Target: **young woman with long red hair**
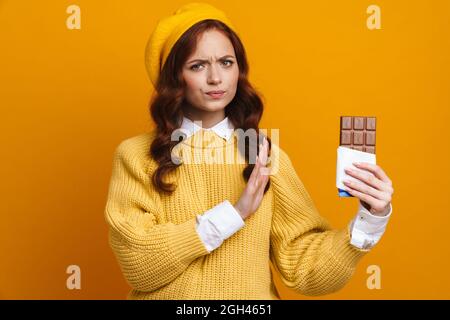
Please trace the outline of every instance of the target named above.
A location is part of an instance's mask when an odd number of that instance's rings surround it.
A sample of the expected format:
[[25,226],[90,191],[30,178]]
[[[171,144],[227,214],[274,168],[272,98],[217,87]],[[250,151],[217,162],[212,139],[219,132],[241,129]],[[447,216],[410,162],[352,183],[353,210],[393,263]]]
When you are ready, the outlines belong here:
[[[132,288],[128,299],[281,299],[272,280],[271,262],[286,286],[297,292],[308,295],[322,295],[337,291],[349,281],[359,261],[381,237],[391,212],[392,183],[380,167],[366,164],[360,166],[360,176],[354,175],[361,183],[350,185],[348,191],[361,200],[357,217],[368,218],[365,227],[353,219],[345,229],[334,230],[318,212],[286,152],[258,128],[263,112],[263,101],[248,80],[249,68],[244,47],[234,27],[223,12],[208,4],[192,3],[179,8],[174,14],[160,21],[150,38],[146,50],[146,66],[155,90],[150,107],[154,130],[123,140],[116,149],[105,214],[110,229],[109,240],[124,276]],[[205,161],[208,156],[215,161]]]

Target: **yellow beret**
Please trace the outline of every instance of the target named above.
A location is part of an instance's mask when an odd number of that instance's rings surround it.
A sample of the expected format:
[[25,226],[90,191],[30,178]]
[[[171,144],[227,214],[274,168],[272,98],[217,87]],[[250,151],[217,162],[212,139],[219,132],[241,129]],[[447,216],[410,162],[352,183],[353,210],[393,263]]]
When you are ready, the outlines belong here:
[[235,28],[226,16],[224,12],[209,4],[196,2],[186,4],[181,7],[172,15],[162,19],[158,23],[155,29],[152,33],[147,43],[145,51],[145,64],[148,75],[155,88],[158,80],[159,75],[170,52],[175,43],[183,34],[187,30],[196,23],[206,19],[213,19],[221,21],[236,32]]

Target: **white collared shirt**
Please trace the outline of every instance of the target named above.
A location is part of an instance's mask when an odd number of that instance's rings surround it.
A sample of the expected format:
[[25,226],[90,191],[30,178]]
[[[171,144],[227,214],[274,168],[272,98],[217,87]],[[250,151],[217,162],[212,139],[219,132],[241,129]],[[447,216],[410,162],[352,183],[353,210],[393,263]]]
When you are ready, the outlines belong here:
[[226,117],[218,123],[213,126],[214,127],[208,128],[201,128],[201,122],[193,121],[186,117],[183,117],[182,123],[180,127],[187,136],[186,138],[188,138],[199,130],[214,131],[218,136],[223,138],[228,141],[232,134],[234,130],[233,124],[229,121],[228,117]]
[[[245,225],[244,221],[238,212],[228,199],[201,214],[197,214],[197,222],[196,229],[206,248],[210,252],[219,247],[222,243]],[[392,212],[392,205],[390,205],[390,210],[387,216],[376,216],[370,213],[359,201],[358,211],[355,218],[349,224],[351,235],[351,239],[350,243],[354,246],[363,249],[370,249],[378,242],[384,233],[388,222]],[[212,130],[220,137],[227,140],[231,137],[234,129],[233,125],[226,116],[222,121],[210,128],[203,128],[205,130]],[[202,128],[200,123],[184,117],[181,127],[188,138]]]

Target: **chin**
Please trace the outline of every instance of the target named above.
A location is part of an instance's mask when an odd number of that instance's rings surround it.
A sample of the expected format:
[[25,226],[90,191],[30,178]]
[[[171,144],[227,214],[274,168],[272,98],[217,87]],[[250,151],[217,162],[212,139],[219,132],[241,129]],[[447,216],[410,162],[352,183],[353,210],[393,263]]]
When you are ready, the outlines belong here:
[[205,104],[203,109],[206,111],[216,111],[221,110],[225,108],[227,104],[223,103],[223,101],[218,101],[216,102],[209,102]]

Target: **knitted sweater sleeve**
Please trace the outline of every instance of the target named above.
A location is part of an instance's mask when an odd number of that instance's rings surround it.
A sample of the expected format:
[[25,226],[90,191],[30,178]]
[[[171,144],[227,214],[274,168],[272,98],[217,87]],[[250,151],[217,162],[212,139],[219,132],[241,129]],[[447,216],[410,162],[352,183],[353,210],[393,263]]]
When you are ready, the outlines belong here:
[[115,149],[112,172],[105,211],[105,218],[109,228],[109,242],[125,278],[132,288],[140,291],[149,292],[166,285],[182,274],[193,260],[209,253],[200,238],[196,230],[196,217],[190,219],[181,224],[167,223],[157,223],[161,210],[155,199],[155,191],[152,191],[146,168],[147,160],[141,155],[135,151],[135,146],[126,140]]
[[357,262],[369,251],[357,248],[350,244],[350,236],[348,228],[340,230],[332,230],[327,222],[318,212],[306,189],[296,173],[295,169],[288,155],[278,146],[273,145],[272,150],[274,154],[273,159],[279,159],[271,164],[273,172],[271,179],[273,186],[274,207],[272,219],[271,235],[270,258],[275,268],[286,286],[301,294],[314,296],[332,293],[341,289],[350,279],[354,272]]

